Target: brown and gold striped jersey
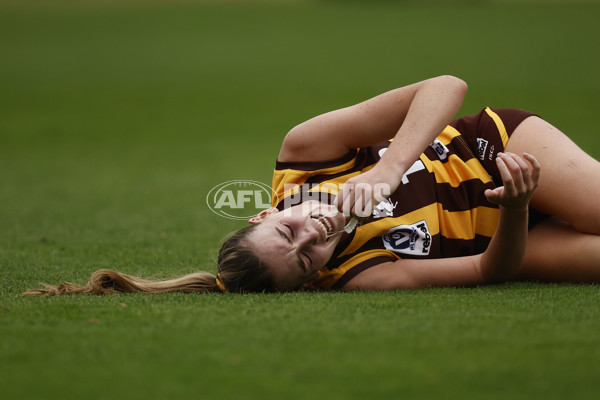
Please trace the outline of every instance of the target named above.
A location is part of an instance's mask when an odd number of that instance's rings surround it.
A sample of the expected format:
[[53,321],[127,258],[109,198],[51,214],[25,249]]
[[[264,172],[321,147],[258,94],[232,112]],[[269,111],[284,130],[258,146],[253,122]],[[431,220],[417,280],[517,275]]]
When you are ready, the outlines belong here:
[[[485,190],[502,184],[495,162],[495,154],[503,150],[511,133],[522,120],[534,114],[512,109],[493,110],[488,107],[477,114],[455,120],[433,141],[404,175],[398,189],[386,200],[378,204],[370,217],[365,220],[350,234],[343,237],[315,285],[324,289],[340,288],[353,277],[368,268],[381,263],[406,258],[422,259],[464,256],[483,252],[495,231],[499,215],[498,207],[488,202],[484,195]],[[369,147],[353,150],[338,159],[319,162],[277,162],[273,177],[274,205],[280,210],[310,199],[331,203],[340,188],[348,179],[372,168],[388,148],[390,141]]]

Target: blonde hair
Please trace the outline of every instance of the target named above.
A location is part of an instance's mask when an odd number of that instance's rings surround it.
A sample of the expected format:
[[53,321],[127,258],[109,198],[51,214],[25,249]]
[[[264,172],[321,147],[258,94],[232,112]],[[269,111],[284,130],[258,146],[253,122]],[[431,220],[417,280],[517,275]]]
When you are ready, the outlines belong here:
[[27,290],[23,295],[54,295],[77,294],[90,294],[101,295],[115,293],[158,293],[181,292],[187,293],[200,292],[272,292],[277,290],[269,270],[254,254],[248,246],[247,237],[253,230],[256,225],[251,225],[238,231],[224,242],[219,253],[218,262],[218,276],[207,272],[196,272],[181,277],[165,280],[153,280],[132,276],[108,269],[102,269],[93,273],[87,284],[83,286],[65,282],[57,286],[43,283],[44,288]]
[[57,286],[42,283],[44,289],[32,289],[27,291],[22,295],[53,295],[76,294],[90,294],[101,295],[113,293],[134,293],[138,292],[147,293],[157,293],[180,292],[188,293],[197,292],[212,292],[221,290],[217,287],[216,280],[216,276],[212,274],[204,272],[193,273],[177,278],[166,280],[153,280],[141,278],[125,274],[109,269],[102,269],[93,273],[87,284],[83,286],[74,284],[69,282],[65,282]]

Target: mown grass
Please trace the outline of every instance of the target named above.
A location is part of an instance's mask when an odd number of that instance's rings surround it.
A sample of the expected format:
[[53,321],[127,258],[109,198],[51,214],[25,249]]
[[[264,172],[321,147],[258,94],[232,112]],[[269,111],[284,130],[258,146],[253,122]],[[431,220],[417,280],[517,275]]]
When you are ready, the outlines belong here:
[[307,397],[355,398],[388,397],[433,398],[437,397],[498,398],[563,398],[574,394],[578,398],[591,398],[597,393],[596,368],[598,360],[598,289],[592,286],[512,284],[485,288],[429,290],[391,293],[297,293],[281,295],[179,295],[43,298],[14,300],[9,310],[3,310],[3,388],[10,398],[44,398],[65,393],[71,398],[119,396],[137,398],[164,398],[200,394],[209,398]]
[[600,153],[595,116],[599,105],[597,4],[467,2],[290,2],[206,4],[118,3],[0,4],[0,383],[3,398],[164,398],[190,396],[213,398],[395,398],[403,396],[410,398],[592,398],[598,392],[599,332],[598,286],[519,283],[478,288],[444,289],[387,293],[296,293],[280,295],[124,295],[104,297],[23,298],[18,294],[42,281],[54,283],[65,280],[83,283],[97,268],[113,268],[135,275],[165,277],[201,270],[214,271],[216,254],[221,238],[241,225],[212,214],[204,202],[209,188],[231,179],[253,179],[268,183],[282,136],[293,125],[317,113],[357,101],[394,87],[439,74],[454,74],[467,80],[471,89],[460,114],[474,113],[485,105],[533,110],[553,122],[597,159]]

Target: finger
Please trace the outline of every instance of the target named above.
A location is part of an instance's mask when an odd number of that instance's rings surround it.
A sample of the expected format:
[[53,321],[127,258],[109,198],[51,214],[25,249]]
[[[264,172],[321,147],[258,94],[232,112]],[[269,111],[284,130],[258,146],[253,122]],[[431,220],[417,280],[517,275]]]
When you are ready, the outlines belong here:
[[522,158],[515,154],[509,153],[513,159],[518,165],[521,171],[521,177],[525,185],[524,190],[530,190],[533,186],[531,175],[531,168],[529,164]]
[[373,208],[373,201],[371,193],[365,193],[361,198],[361,202],[355,206],[355,211],[354,215],[361,218],[366,218],[370,216],[372,212]]
[[503,160],[511,174],[513,185],[516,191],[515,195],[516,194],[525,192],[527,189],[523,180],[523,175],[520,167],[515,158],[515,155],[511,153],[503,153]]
[[540,175],[541,169],[541,165],[535,156],[532,155],[528,153],[523,153],[523,157],[529,162],[532,168],[531,177],[532,181],[537,188],[537,184],[538,186]]
[[360,195],[360,200],[358,200],[358,195],[355,204],[354,215],[364,218],[369,216],[371,212],[371,208],[373,192],[371,185],[366,183],[357,184],[356,193]]
[[357,212],[360,212],[362,207],[363,196],[363,192],[362,188],[358,185],[354,188],[353,197],[354,200],[353,203],[351,210],[352,215],[357,215]]
[[351,210],[353,206],[354,200],[353,186],[351,182],[346,182],[342,187],[336,198],[336,207],[346,216],[351,216]]
[[351,180],[349,180],[343,184],[341,189],[336,199],[336,205],[339,210],[343,210],[348,205],[344,203],[353,203],[352,199],[354,187],[354,185]]
[[353,209],[352,214],[358,217],[363,218],[367,217],[371,214],[372,196],[372,192],[369,185],[363,183],[356,186],[354,196],[355,200]]
[[354,206],[354,198],[353,194],[349,194],[344,200],[342,205],[341,210],[344,216],[349,217],[351,216],[352,210]]
[[347,195],[347,191],[346,184],[344,184],[339,190],[334,203],[338,210],[342,210],[343,203]]
[[509,195],[513,196],[516,194],[516,190],[514,186],[513,178],[505,162],[503,153],[499,153],[496,159],[496,163],[502,179],[504,185],[504,189],[503,193],[505,192]]

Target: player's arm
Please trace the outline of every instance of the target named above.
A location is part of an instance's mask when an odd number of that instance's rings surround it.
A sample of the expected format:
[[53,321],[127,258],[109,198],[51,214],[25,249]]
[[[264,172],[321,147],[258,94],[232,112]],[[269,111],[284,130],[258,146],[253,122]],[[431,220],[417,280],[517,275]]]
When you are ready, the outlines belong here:
[[534,157],[526,154],[522,155],[530,164],[513,154],[499,154],[498,165],[504,183],[502,187],[486,191],[486,195],[489,200],[500,205],[500,215],[497,229],[488,247],[484,253],[472,256],[426,260],[402,260],[380,264],[364,271],[353,278],[344,286],[343,290],[382,290],[439,286],[455,286],[470,285],[507,280],[516,275],[519,270],[524,255],[528,229],[528,204],[539,181],[540,165]]
[[397,165],[399,170],[406,171],[424,150],[452,119],[460,107],[467,90],[465,82],[453,76],[440,76],[390,91],[355,105],[326,113],[313,118],[293,128],[285,137],[278,157],[279,161],[320,161],[340,157],[352,149],[371,145],[394,138],[394,142],[387,152],[384,158]]
[[[370,214],[374,205],[395,191],[405,173],[425,149],[452,119],[460,107],[468,86],[460,79],[450,76],[441,76],[390,91],[356,105],[318,116],[295,127],[285,137],[278,159],[282,161],[317,161],[337,158],[347,153],[351,149],[372,145],[390,139],[394,139],[381,159],[371,170],[350,179],[342,187],[336,199],[336,206],[347,215],[365,216]],[[376,185],[380,187],[381,193],[376,193]]]

